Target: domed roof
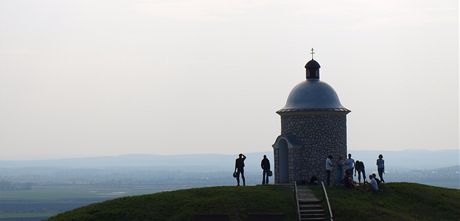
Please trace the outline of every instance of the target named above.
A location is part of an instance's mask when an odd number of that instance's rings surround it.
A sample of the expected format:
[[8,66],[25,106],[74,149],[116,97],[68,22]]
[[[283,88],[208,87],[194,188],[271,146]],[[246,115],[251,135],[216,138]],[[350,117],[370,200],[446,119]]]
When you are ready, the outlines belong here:
[[291,112],[298,111],[329,111],[350,112],[349,110],[342,106],[335,90],[330,86],[326,83],[319,80],[319,70],[320,66],[319,63],[312,59],[305,66],[307,73],[307,80],[303,81],[293,88],[287,100],[285,107],[278,111],[277,113]]
[[328,109],[333,110],[340,111],[344,111],[347,109],[343,107],[336,93],[333,88],[326,83],[319,80],[307,80],[300,83],[295,87],[292,90],[287,100],[285,107],[279,111],[286,112],[284,111],[313,110]]

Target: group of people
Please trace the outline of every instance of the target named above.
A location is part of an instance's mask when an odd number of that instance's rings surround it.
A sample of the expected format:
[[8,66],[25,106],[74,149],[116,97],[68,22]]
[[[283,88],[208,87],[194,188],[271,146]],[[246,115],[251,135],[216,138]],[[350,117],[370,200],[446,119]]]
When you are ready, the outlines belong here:
[[[237,186],[240,186],[240,175],[243,182],[243,186],[245,186],[245,182],[244,169],[245,165],[244,162],[246,158],[246,156],[240,153],[238,158],[236,159],[235,164],[235,169],[233,175],[236,178],[237,182]],[[268,184],[269,182],[269,176],[272,176],[272,172],[270,169],[270,162],[266,155],[264,155],[262,160],[261,163],[261,167],[263,171],[262,178],[262,184]]]
[[[337,173],[336,181],[338,184],[342,184],[346,187],[351,188],[355,187],[357,184],[354,180],[353,175],[355,176],[358,175],[358,184],[361,183],[361,176],[363,179],[363,183],[367,183],[364,162],[359,160],[355,161],[351,156],[351,154],[348,154],[348,158],[344,160],[341,156],[336,163],[336,167]],[[376,164],[378,172],[380,179],[377,178],[376,174],[369,175],[369,183],[372,191],[378,191],[381,182],[385,182],[383,178],[385,167],[382,153],[377,158]],[[326,166],[325,164],[326,172],[326,181],[327,185],[330,185],[331,173],[333,171],[334,167],[333,159],[332,155],[329,155],[326,160]]]
[[[362,182],[360,181],[363,180],[363,183],[369,183],[372,191],[378,191],[379,189],[380,183],[384,182],[383,175],[385,170],[385,166],[382,153],[379,155],[376,162],[378,173],[380,179],[378,179],[375,173],[370,175],[369,176],[369,182],[367,182],[364,161],[354,160],[351,154],[348,154],[348,158],[346,159],[339,157],[338,161],[334,163],[333,160],[333,156],[329,155],[326,159],[326,182],[329,187],[330,183],[332,170],[333,171],[335,167],[337,171],[336,183],[341,184],[348,188],[353,188]],[[240,176],[245,187],[245,180],[244,171],[246,156],[240,153],[238,157],[235,162],[235,169],[233,175],[237,181],[237,186],[240,186]],[[262,184],[269,184],[269,177],[272,176],[272,172],[270,169],[270,161],[265,154],[261,162],[262,174]],[[353,174],[354,176],[358,175],[358,183],[355,182],[353,178]]]

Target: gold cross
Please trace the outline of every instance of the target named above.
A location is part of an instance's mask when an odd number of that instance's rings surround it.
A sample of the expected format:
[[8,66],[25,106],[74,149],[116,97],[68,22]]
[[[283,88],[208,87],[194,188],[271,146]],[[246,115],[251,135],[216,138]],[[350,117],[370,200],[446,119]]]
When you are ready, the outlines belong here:
[[313,58],[313,56],[315,53],[313,48],[311,48],[311,50],[310,54],[312,55],[312,60]]

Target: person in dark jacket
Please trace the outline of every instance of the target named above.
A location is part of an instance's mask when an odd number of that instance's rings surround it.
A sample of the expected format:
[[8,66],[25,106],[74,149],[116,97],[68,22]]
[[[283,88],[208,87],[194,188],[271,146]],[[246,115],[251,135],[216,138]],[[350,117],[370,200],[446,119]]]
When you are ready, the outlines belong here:
[[244,161],[246,158],[247,157],[240,153],[239,156],[240,157],[236,159],[235,164],[235,170],[237,177],[236,175],[237,182],[237,186],[240,186],[240,174],[243,181],[243,186],[245,186],[244,168],[245,164],[244,165]]
[[383,156],[381,153],[378,157],[376,164],[378,168],[378,172],[381,182],[385,182],[383,178],[383,175],[385,171],[384,160],[383,161]]
[[363,182],[366,183],[365,167],[363,162],[357,160],[355,164],[355,177],[357,173],[358,175],[358,182],[361,183],[361,174],[363,178]]
[[268,184],[269,182],[269,176],[268,174],[270,170],[270,162],[266,156],[267,155],[264,155],[262,160],[261,163],[261,167],[263,170],[263,175],[262,184]]

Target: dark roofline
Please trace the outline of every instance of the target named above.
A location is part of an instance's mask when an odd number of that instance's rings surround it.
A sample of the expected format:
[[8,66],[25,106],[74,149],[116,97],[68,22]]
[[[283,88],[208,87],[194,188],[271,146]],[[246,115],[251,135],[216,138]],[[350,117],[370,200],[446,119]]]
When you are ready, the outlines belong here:
[[281,114],[294,113],[304,112],[313,113],[332,112],[342,113],[347,114],[351,112],[351,111],[345,108],[305,108],[301,109],[297,108],[284,108],[279,110],[275,113]]

